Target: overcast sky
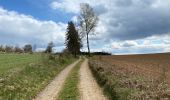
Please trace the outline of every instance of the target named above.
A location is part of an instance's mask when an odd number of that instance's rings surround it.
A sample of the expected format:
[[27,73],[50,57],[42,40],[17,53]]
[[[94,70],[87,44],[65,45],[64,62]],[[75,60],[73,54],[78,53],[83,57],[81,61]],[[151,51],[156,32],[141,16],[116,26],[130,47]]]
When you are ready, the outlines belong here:
[[[53,41],[55,44],[55,51],[61,51],[64,47],[65,36],[67,24],[68,21],[76,21],[77,17],[76,17],[79,13],[80,3],[89,3],[94,9],[96,13],[99,17],[99,21],[95,31],[96,35],[90,37],[90,46],[93,51],[105,51],[110,52],[114,54],[136,54],[149,53],[170,52],[170,15],[169,11],[170,7],[170,0],[0,0],[0,44],[7,45],[17,45],[22,46],[28,43],[32,44],[32,45],[36,44],[38,49],[42,49],[45,48],[49,41]],[[83,51],[86,51],[86,44],[84,44]]]

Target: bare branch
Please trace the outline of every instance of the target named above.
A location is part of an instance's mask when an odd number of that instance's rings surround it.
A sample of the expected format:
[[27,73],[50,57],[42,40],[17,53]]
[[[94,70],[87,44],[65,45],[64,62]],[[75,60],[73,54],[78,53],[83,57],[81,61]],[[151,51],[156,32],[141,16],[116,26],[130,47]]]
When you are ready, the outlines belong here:
[[90,7],[90,5],[86,3],[82,3],[81,5],[80,3],[80,10],[81,8],[80,12],[80,16],[77,18],[79,18],[80,28],[80,33],[81,37],[82,37],[86,36],[87,40],[87,45],[89,54],[90,54],[89,41],[89,34],[92,34],[93,36],[92,31],[94,31],[95,28],[97,24],[98,20],[98,18],[95,13],[92,7]]

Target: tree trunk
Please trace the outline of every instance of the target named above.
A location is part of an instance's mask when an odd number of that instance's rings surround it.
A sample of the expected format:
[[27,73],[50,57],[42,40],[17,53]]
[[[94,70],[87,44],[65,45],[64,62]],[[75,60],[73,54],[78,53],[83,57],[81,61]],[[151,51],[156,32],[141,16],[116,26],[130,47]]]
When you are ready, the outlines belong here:
[[90,51],[89,42],[88,33],[87,36],[87,42],[88,54],[90,57]]
[[75,59],[76,57],[76,49],[74,47],[74,54],[73,52]]

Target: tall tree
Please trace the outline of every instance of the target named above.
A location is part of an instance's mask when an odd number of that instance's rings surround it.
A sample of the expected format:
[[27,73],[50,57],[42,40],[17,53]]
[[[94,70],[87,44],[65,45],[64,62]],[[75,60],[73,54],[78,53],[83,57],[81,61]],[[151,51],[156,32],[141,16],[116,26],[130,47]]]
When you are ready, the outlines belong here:
[[54,43],[53,42],[49,42],[51,43],[48,43],[48,45],[45,51],[45,53],[52,53],[52,48],[54,47]]
[[24,52],[27,53],[32,53],[32,45],[30,44],[26,44],[23,49],[24,49]]
[[66,36],[66,41],[65,42],[67,50],[76,57],[77,54],[80,53],[81,44],[81,40],[77,31],[73,22],[71,21],[72,22],[68,22],[68,24]]
[[90,5],[86,3],[82,3],[80,6],[81,10],[80,11],[79,21],[80,25],[80,32],[82,37],[86,36],[87,43],[88,53],[90,57],[90,51],[89,40],[89,36],[90,34],[94,34],[94,30],[97,24],[98,20],[98,18],[93,9]]

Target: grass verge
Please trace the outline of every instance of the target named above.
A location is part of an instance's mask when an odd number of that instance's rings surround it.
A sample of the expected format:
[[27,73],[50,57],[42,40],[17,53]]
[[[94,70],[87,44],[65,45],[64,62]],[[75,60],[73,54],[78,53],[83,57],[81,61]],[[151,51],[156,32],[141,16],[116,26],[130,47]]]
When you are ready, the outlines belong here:
[[62,57],[62,60],[60,60],[56,57],[57,58],[52,60],[48,60],[45,58],[49,56],[43,56],[43,62],[42,60],[36,63],[31,63],[23,65],[21,66],[25,66],[20,70],[7,72],[0,75],[0,100],[29,100],[35,97],[50,81],[51,80],[62,70],[69,64],[76,60],[70,57]]
[[82,61],[82,59],[71,71],[66,79],[65,83],[61,92],[60,92],[58,97],[57,100],[77,100],[79,96],[78,84],[79,82],[79,71]]
[[112,80],[111,82],[111,77],[109,78],[110,75],[108,74],[111,74],[105,71],[104,70],[103,68],[98,66],[97,64],[96,66],[94,62],[90,60],[89,62],[89,66],[92,72],[92,73],[96,80],[98,84],[102,87],[103,87],[104,91],[104,94],[107,95],[109,100],[118,100],[118,98],[117,94],[114,89],[116,87],[114,85],[116,84],[112,84],[113,82]]

